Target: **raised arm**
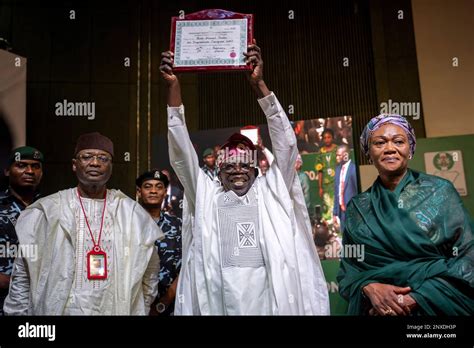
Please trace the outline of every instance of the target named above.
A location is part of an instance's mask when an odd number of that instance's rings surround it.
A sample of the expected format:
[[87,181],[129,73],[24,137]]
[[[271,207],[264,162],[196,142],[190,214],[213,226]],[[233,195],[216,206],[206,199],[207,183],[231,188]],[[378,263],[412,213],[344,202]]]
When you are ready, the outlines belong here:
[[189,206],[194,212],[197,182],[199,173],[199,163],[197,155],[189,136],[185,121],[184,110],[182,103],[181,93],[179,81],[177,77],[173,72],[173,64],[174,60],[172,51],[162,52],[162,58],[160,68],[161,75],[167,86],[167,100],[168,106],[167,110],[168,118],[168,139],[170,163],[176,173],[184,188],[184,193],[188,201]]
[[263,79],[263,62],[261,56],[260,48],[256,45],[254,40],[254,43],[248,47],[248,52],[243,54],[247,57],[247,63],[251,64],[253,68],[252,72],[248,75],[248,79],[259,99],[259,103],[267,118],[270,136],[272,143],[272,150],[278,167],[289,190],[291,189],[296,172],[294,166],[298,152],[296,138],[288,118],[282,107],[274,94],[267,87]]

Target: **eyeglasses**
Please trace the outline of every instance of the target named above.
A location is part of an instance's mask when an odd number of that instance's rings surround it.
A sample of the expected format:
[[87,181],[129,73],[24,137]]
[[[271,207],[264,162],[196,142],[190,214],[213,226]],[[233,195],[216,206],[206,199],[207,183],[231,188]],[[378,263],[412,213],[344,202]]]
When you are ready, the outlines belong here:
[[251,168],[251,165],[247,163],[237,163],[233,164],[229,163],[228,164],[224,164],[221,170],[224,172],[229,174],[234,172],[237,171],[237,165],[240,169],[240,172],[245,173],[249,172]]
[[82,154],[77,156],[80,161],[85,164],[88,164],[92,162],[94,158],[97,158],[98,161],[104,164],[110,163],[111,159],[110,157],[105,155],[100,155],[86,154]]

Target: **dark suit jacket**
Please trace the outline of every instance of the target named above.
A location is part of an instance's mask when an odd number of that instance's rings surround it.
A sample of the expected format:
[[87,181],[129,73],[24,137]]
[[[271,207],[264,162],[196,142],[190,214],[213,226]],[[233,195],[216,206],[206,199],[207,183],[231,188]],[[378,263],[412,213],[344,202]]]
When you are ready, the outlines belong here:
[[[346,179],[344,185],[344,195],[343,200],[346,207],[349,202],[351,198],[358,194],[357,179],[356,172],[356,168],[352,159],[347,170]],[[336,166],[335,179],[334,198],[334,202],[333,215],[339,216],[340,212],[339,199],[339,188],[340,176],[342,165],[341,163]]]

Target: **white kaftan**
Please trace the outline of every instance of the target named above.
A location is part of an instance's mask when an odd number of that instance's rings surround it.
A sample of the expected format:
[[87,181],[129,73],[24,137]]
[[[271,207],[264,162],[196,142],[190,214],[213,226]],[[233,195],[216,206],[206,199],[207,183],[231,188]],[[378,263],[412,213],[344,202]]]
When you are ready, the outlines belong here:
[[[9,293],[3,311],[8,315],[147,315],[151,304],[157,294],[159,262],[155,241],[165,236],[147,212],[137,203],[118,190],[107,190],[107,204],[101,245],[107,253],[108,269],[109,274],[107,280],[88,280],[85,265],[85,255],[92,245],[77,195],[77,187],[56,193],[38,200],[23,211],[16,225],[16,229],[20,244],[38,246],[38,258],[19,257],[15,259]],[[84,207],[95,239],[100,228],[102,200],[83,199]]]
[[[271,315],[329,315],[329,304],[327,286],[312,237],[311,227],[300,183],[294,167],[297,154],[296,139],[288,118],[273,93],[258,101],[267,117],[275,159],[265,176],[258,177],[250,191],[240,201],[235,194],[225,193],[219,182],[210,180],[199,167],[198,159],[185,124],[184,107],[168,107],[168,133],[170,162],[184,187],[183,234],[183,261],[178,283],[175,314],[188,315],[264,314]],[[232,200],[227,208],[241,209],[238,215],[222,211],[225,194]],[[239,240],[239,232],[244,234]]]

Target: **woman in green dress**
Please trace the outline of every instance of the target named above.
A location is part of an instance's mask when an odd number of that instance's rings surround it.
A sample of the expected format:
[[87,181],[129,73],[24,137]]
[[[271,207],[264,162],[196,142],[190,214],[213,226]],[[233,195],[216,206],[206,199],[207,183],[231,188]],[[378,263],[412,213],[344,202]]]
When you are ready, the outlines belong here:
[[323,214],[322,218],[332,224],[333,216],[332,214],[334,203],[334,191],[335,169],[337,164],[336,157],[337,146],[334,142],[334,133],[332,129],[327,128],[322,132],[323,144],[320,150],[317,157],[316,169],[318,173],[318,177],[319,195],[324,204]]
[[340,293],[349,302],[348,315],[474,315],[474,246],[472,221],[453,185],[445,179],[408,169],[408,163],[415,151],[416,139],[413,129],[404,117],[396,115],[379,115],[371,120],[365,128],[361,137],[361,147],[380,174],[371,188],[352,199],[347,208],[346,225],[343,235],[343,246],[364,245],[363,262],[360,256],[342,258],[338,277]]

